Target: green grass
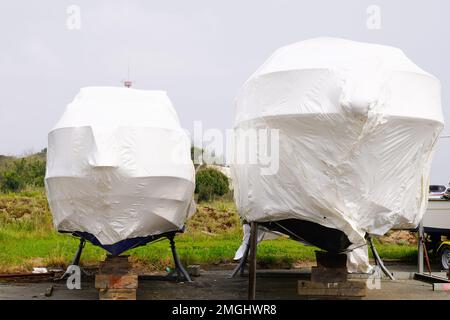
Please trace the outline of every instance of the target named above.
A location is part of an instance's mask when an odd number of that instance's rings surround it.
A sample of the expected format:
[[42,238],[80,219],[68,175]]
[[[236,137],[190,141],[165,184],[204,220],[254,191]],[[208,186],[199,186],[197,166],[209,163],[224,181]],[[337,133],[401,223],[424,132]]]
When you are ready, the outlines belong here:
[[[387,244],[385,243],[381,244],[377,241],[375,241],[375,245],[379,254],[382,259],[387,259],[400,260],[404,262],[415,262],[417,259],[417,246],[410,244]],[[371,253],[370,255],[371,259],[372,257]]]
[[[78,246],[78,240],[67,234],[60,234],[53,230],[51,215],[49,211],[44,191],[40,189],[31,189],[20,193],[0,194],[0,273],[29,271],[34,267],[42,266],[65,267],[71,260]],[[242,238],[242,229],[234,204],[226,200],[198,204],[198,211],[188,222],[186,232],[176,237],[177,249],[182,260],[186,265],[193,264],[205,264],[209,265],[231,262]],[[285,238],[279,238],[274,240],[263,241],[258,248],[258,262],[261,267],[283,267],[288,268],[299,262],[315,261],[314,251],[318,248],[303,245]],[[164,240],[146,246],[133,249],[128,252],[131,256],[135,264],[147,270],[164,270],[165,267],[173,265],[170,248],[168,241]],[[406,261],[413,261],[417,252],[415,245],[405,244],[378,243],[377,247],[382,259],[398,259]],[[88,243],[83,251],[82,260],[83,265],[91,265],[96,264],[106,256],[105,251]]]
[[[78,245],[77,240],[68,235],[64,235],[51,231],[46,234],[40,233],[33,233],[19,232],[8,228],[0,231],[0,242],[2,246],[0,253],[0,271],[5,272],[15,272],[28,271],[36,266],[45,266],[64,267],[69,263],[75,252]],[[83,253],[83,258],[88,263],[96,261],[104,255],[101,249],[93,246],[86,246],[86,250]]]

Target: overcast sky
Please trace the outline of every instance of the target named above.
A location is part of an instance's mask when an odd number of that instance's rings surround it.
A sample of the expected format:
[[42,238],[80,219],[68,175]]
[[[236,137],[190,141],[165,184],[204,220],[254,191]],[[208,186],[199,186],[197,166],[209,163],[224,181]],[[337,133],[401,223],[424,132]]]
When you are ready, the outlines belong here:
[[[162,89],[167,91],[177,110],[183,126],[192,131],[194,120],[202,120],[204,128],[231,128],[234,113],[233,100],[242,83],[280,46],[319,36],[333,36],[400,47],[420,67],[440,78],[443,90],[443,107],[446,121],[450,124],[450,114],[447,110],[450,100],[450,0],[422,1],[363,0],[345,1],[241,1],[84,1],[80,0],[62,1],[14,1],[0,2],[0,30],[1,34],[0,69],[0,154],[18,155],[45,147],[48,132],[60,117],[66,106],[83,86],[120,86],[127,76],[127,65],[130,60],[130,77],[137,89]],[[432,183],[447,184],[450,180],[450,170],[446,164],[450,161],[450,140],[440,143],[433,165]],[[67,9],[71,4],[80,7],[81,29],[70,30],[67,26]],[[369,5],[378,5],[381,11],[380,29],[368,29],[367,24]],[[450,134],[450,129],[444,129],[444,134]]]

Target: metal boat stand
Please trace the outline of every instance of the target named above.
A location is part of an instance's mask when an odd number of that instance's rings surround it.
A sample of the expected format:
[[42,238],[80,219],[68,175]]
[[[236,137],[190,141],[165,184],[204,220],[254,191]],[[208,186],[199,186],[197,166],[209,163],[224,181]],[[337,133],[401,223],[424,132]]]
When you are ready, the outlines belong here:
[[[69,272],[70,266],[74,265],[79,267],[79,266],[81,255],[86,243],[86,241],[84,238],[80,238],[80,242],[76,253],[71,263],[64,273],[58,280],[63,280],[71,274],[70,270]],[[80,268],[84,274],[88,274],[84,270]]]
[[258,222],[251,222],[251,228],[250,241],[249,239],[250,244],[249,267],[249,273],[248,296],[248,300],[255,300],[256,296],[256,278],[257,256],[257,246],[258,226]]
[[250,243],[247,243],[246,248],[243,255],[239,261],[238,265],[235,268],[230,275],[229,278],[233,278],[240,270],[240,275],[243,276],[245,269],[247,263],[250,246]]
[[175,275],[176,273],[176,277],[179,281],[184,279],[184,280],[188,282],[193,282],[189,274],[184,267],[181,262],[177,253],[174,239],[175,235],[176,234],[171,234],[166,237],[170,241],[170,245],[174,261],[175,267],[167,277],[169,278]]
[[380,257],[378,253],[371,237],[367,234],[366,238],[369,243],[370,247],[374,257],[376,264],[380,267],[384,274],[390,278],[391,280],[395,280],[394,276],[392,274],[385,266]]
[[[248,259],[249,252],[250,248],[250,240],[249,240],[246,245],[243,255],[239,261],[238,265],[235,267],[229,277],[230,279],[233,278],[240,270],[240,275],[243,276],[246,266]],[[249,224],[247,223],[245,222],[245,224]]]
[[139,278],[141,279],[159,281],[170,281],[175,280],[180,282],[185,281],[190,283],[193,282],[189,274],[181,262],[178,254],[176,248],[175,239],[176,233],[184,232],[184,227],[183,229],[169,232],[156,236],[153,241],[147,242],[147,244],[151,244],[162,240],[165,238],[169,240],[175,267],[166,275],[140,275]]
[[[171,271],[168,275],[160,278],[164,280],[171,279],[175,278],[179,281],[193,282],[189,274],[184,267],[179,258],[179,256],[176,250],[176,247],[174,239],[177,232],[172,232],[165,235],[165,237],[169,240],[175,266],[174,270]],[[79,266],[80,262],[81,255],[86,243],[85,239],[81,237],[79,245],[76,253],[70,265],[74,265]],[[68,268],[65,272],[58,280],[62,280],[69,276],[71,273]],[[81,270],[86,276],[88,273],[82,269]]]
[[[250,239],[246,249],[244,255],[241,259],[238,265],[234,270],[230,277],[236,276],[237,272],[241,271],[241,275],[244,271],[246,262],[248,256],[249,260],[249,270],[248,295],[248,299],[253,301],[256,297],[256,283],[257,253],[257,242],[258,222],[250,222],[251,229],[250,234]],[[367,234],[367,240],[369,244],[376,262],[384,273],[392,280],[396,280],[393,276],[385,266],[380,257],[374,245],[371,237]]]
[[[169,240],[174,261],[175,267],[168,275],[156,277],[152,276],[139,276],[137,272],[133,268],[132,262],[127,255],[108,255],[104,261],[100,263],[99,271],[95,278],[95,286],[99,291],[99,296],[100,300],[136,300],[139,280],[147,279],[152,280],[173,280],[174,278],[179,281],[193,282],[188,273],[184,268],[177,253],[174,238],[177,232],[170,232],[158,236],[159,241],[165,238]],[[154,243],[158,240],[154,241],[145,243]]]
[[248,278],[249,276],[248,289],[248,300],[254,300],[256,296],[256,260],[257,246],[258,224],[255,222],[250,222],[250,238],[247,244],[243,255],[240,260],[238,264],[228,278],[233,278],[239,271],[242,277],[244,273],[247,262],[249,262],[249,271]]

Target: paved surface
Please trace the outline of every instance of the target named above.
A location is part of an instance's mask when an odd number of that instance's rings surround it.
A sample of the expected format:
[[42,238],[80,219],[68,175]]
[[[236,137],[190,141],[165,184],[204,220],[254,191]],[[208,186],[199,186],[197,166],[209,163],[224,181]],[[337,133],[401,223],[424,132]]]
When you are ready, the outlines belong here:
[[[157,280],[151,277],[142,277],[139,281],[139,288],[137,294],[138,299],[225,299],[247,299],[247,278],[238,276],[232,279],[228,278],[230,271],[220,270],[203,271],[199,277],[195,277],[193,283],[180,283]],[[98,292],[94,287],[94,277],[89,277],[83,280],[81,290],[68,290],[64,282],[53,282],[47,279],[43,282],[32,282],[20,283],[14,282],[0,283],[0,299],[43,299],[47,300],[64,299],[98,299]],[[409,279],[411,274],[408,268],[403,268],[390,270],[396,272],[400,280],[393,281],[381,278],[381,289],[367,290],[367,296],[363,299],[399,299],[404,300],[413,299],[450,300],[450,292],[438,291],[433,291],[431,284]],[[299,299],[297,292],[297,280],[308,280],[309,276],[308,268],[301,270],[262,270],[257,274],[257,299]],[[45,293],[52,285],[54,289],[51,296],[46,298]],[[353,276],[354,281],[367,281],[364,277]]]

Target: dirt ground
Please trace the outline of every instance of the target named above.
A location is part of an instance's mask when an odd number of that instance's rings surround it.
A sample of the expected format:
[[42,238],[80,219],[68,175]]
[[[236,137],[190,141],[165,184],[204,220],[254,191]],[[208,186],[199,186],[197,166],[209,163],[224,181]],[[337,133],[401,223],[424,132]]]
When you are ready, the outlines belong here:
[[[209,270],[202,271],[200,276],[194,278],[193,283],[156,280],[153,276],[140,276],[139,281],[139,287],[137,293],[137,298],[143,300],[174,299],[193,299],[200,300],[207,299],[232,300],[236,299],[242,300],[247,298],[247,278],[239,276],[229,279],[230,270]],[[26,280],[26,282],[6,282],[0,283],[0,299],[63,300],[69,299],[74,300],[83,299],[94,300],[98,299],[98,292],[94,285],[94,276],[84,277],[81,290],[68,290],[64,281],[53,282],[48,279],[42,282]],[[398,280],[381,279],[380,289],[367,290],[367,295],[362,299],[375,300],[381,299],[394,300],[414,300],[418,299],[431,300],[450,300],[450,292],[440,291],[433,291],[431,284],[410,279],[415,270],[415,266],[396,266],[389,269],[398,276]],[[307,280],[310,276],[310,268],[287,270],[260,270],[257,275],[257,299],[301,299],[297,294],[297,286],[298,280]],[[356,275],[350,277],[355,281],[366,281],[365,277]],[[53,287],[52,295],[48,297],[45,294],[52,285]]]

